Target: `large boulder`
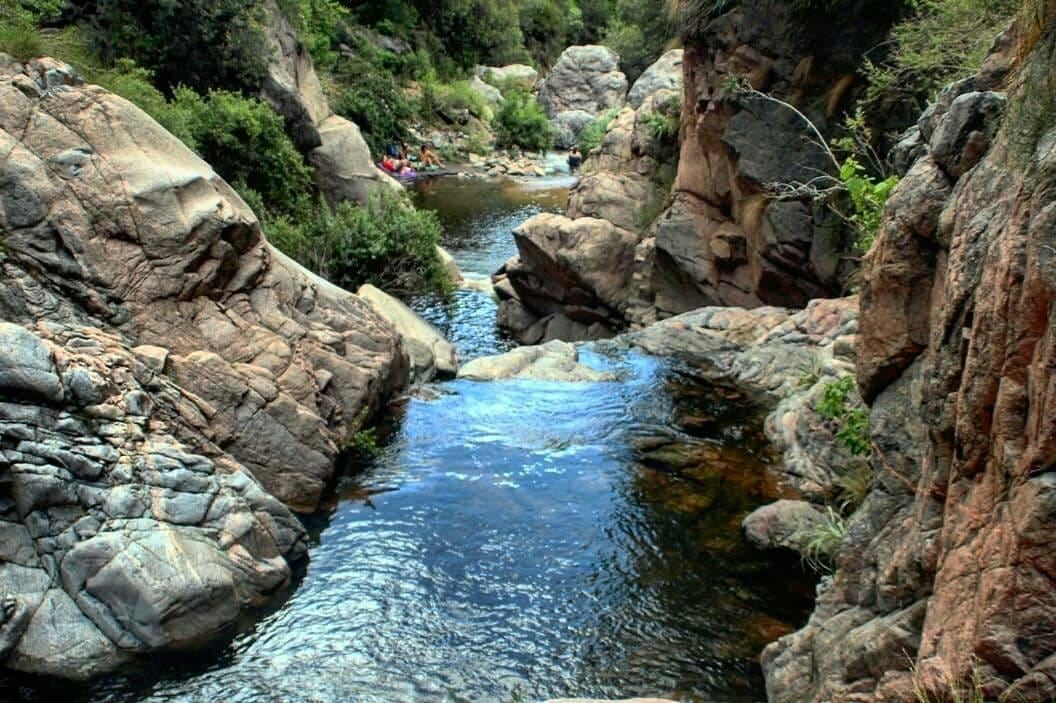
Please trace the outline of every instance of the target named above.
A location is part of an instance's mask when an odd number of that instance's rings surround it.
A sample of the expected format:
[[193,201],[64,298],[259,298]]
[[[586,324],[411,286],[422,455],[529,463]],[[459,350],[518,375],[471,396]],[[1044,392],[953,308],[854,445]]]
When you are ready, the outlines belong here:
[[266,76],[261,88],[261,97],[284,117],[294,142],[307,156],[316,171],[316,184],[331,204],[346,201],[365,203],[373,192],[380,190],[400,190],[401,186],[375,166],[374,159],[357,125],[333,113],[307,48],[302,44],[294,27],[274,0],[265,2],[266,38],[269,54]]
[[357,291],[357,295],[367,301],[379,315],[390,322],[400,335],[410,358],[413,380],[423,382],[429,381],[436,377],[453,377],[458,369],[458,357],[456,348],[445,339],[442,333],[432,325],[424,320],[402,302],[367,283]]
[[628,95],[628,103],[630,107],[636,109],[642,106],[646,99],[662,90],[666,90],[681,93],[683,86],[683,63],[684,49],[674,49],[667,52],[644,72],[633,84]]
[[228,634],[253,608],[266,604],[291,579],[291,566],[306,555],[305,532],[290,510],[317,510],[354,419],[375,410],[408,379],[408,371],[398,335],[366,302],[312,275],[270,247],[253,213],[213,170],[136,107],[100,88],[84,85],[68,67],[45,58],[22,65],[0,56],[0,248],[0,655],[10,668],[77,679],[106,671],[139,656],[196,648]]
[[557,128],[557,147],[567,148],[576,142],[583,130],[593,119],[610,109],[622,107],[626,100],[628,85],[626,78],[619,68],[619,57],[614,51],[602,46],[571,46],[563,52],[549,75],[541,84],[538,99]]
[[539,73],[535,68],[522,64],[512,64],[501,67],[487,66],[477,66],[474,73],[488,84],[501,90],[511,85],[515,85],[523,90],[529,91],[534,88],[539,78]]
[[562,112],[579,110],[596,115],[609,109],[623,107],[627,96],[628,84],[625,75],[620,71],[618,54],[607,47],[594,45],[568,47],[561,55],[539,89],[539,101],[552,119]]

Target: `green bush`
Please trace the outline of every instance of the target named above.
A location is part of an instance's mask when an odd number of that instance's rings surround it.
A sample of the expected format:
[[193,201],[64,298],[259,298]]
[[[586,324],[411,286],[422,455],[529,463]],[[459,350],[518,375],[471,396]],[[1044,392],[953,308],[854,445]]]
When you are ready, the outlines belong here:
[[[335,210],[320,201],[293,215],[270,215],[264,208],[263,225],[270,242],[289,256],[338,285],[352,291],[367,282],[389,291],[415,291],[425,287],[441,291],[447,291],[451,284],[436,251],[443,231],[434,212],[415,209],[406,199],[394,194],[381,192],[375,195],[365,207],[342,202]],[[260,195],[250,192],[246,194],[247,203],[259,209],[263,202]]]
[[339,62],[333,74],[337,83],[332,106],[336,113],[353,121],[361,128],[364,137],[375,156],[383,155],[385,144],[400,143],[408,138],[407,124],[411,122],[414,110],[394,73],[383,65],[381,58],[375,55],[373,62],[364,58],[346,59]]
[[0,6],[0,52],[4,52],[21,61],[27,61],[45,54],[45,42],[33,16],[19,7]]
[[867,63],[865,71],[869,84],[865,99],[869,112],[883,113],[885,106],[909,104],[917,113],[943,87],[951,82],[975,74],[997,36],[1007,27],[1020,4],[1020,0],[918,0],[914,14],[894,27],[892,31],[893,49],[888,59],[880,63]]
[[609,127],[619,113],[619,109],[613,107],[596,118],[593,123],[587,126],[580,135],[578,141],[578,145],[583,154],[588,155],[593,151],[600,146]]
[[847,222],[853,226],[857,233],[855,244],[861,251],[868,251],[872,246],[880,230],[885,204],[898,182],[897,176],[890,176],[882,180],[870,174],[864,166],[853,156],[848,156],[842,164],[839,176],[853,207],[848,213],[841,213]]
[[292,213],[300,210],[312,187],[311,172],[300,153],[286,134],[283,119],[262,101],[226,91],[213,91],[204,97],[187,88],[178,88],[170,105],[174,114],[167,119],[183,121],[189,134],[189,145],[226,180],[239,188],[248,188],[260,194],[268,210],[278,213]]
[[848,375],[827,384],[823,389],[822,395],[816,406],[817,413],[824,418],[839,423],[837,438],[851,453],[857,456],[868,456],[871,452],[870,428],[868,411],[861,407],[854,407],[853,400],[857,393],[854,377]]
[[812,568],[820,572],[831,572],[836,555],[846,533],[847,527],[845,519],[831,507],[827,507],[824,521],[805,535],[806,539],[805,550],[803,554],[804,561]]
[[532,95],[521,91],[508,94],[494,120],[498,145],[505,147],[518,147],[531,151],[543,151],[553,147],[553,128],[542,107]]
[[251,93],[258,92],[266,72],[268,45],[264,35],[265,17],[261,0],[88,0],[77,4],[77,14],[83,19],[93,45],[106,66],[126,56],[153,73],[160,89],[168,95],[178,86],[183,85],[202,91],[213,89],[241,89]]

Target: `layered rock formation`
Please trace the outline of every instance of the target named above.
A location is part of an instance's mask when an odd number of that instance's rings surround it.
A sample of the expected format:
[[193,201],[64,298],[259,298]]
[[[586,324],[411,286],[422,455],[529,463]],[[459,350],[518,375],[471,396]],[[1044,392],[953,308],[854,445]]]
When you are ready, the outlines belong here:
[[363,203],[378,189],[400,190],[399,184],[376,167],[369,149],[357,125],[333,113],[315,70],[310,54],[300,41],[295,29],[275,2],[269,1],[266,5],[268,15],[267,39],[271,53],[266,79],[261,89],[261,97],[286,119],[291,136],[315,170],[316,185],[331,204],[347,201]]
[[910,140],[918,157],[888,204],[881,236],[865,262],[861,317],[859,383],[871,405],[876,486],[850,523],[833,580],[824,583],[810,624],[766,649],[763,658],[771,701],[914,701],[915,683],[941,700],[955,685],[974,680],[983,684],[988,700],[1051,701],[1056,694],[1056,606],[1051,536],[1056,525],[1056,416],[1053,381],[1056,364],[1056,249],[1056,128],[1051,107],[1056,90],[1056,41],[1050,28],[1017,79],[1000,135],[993,135],[1003,98],[992,91],[1003,84],[1002,55],[991,58],[987,72],[951,87],[925,116]]
[[408,379],[407,362],[395,330],[360,299],[310,274],[269,247],[253,214],[229,186],[183,145],[130,103],[99,88],[82,85],[68,67],[43,58],[24,66],[0,56],[0,320],[0,611],[0,657],[16,669],[76,678],[107,670],[136,655],[198,646],[224,632],[250,607],[281,591],[305,549],[303,528],[288,509],[314,510],[332,474],[334,460],[354,425]]
[[838,221],[809,199],[775,200],[767,192],[773,184],[805,183],[833,167],[805,120],[787,105],[728,88],[731,77],[744,80],[755,90],[769,94],[799,108],[825,134],[850,104],[862,53],[881,40],[886,27],[863,6],[846,8],[839,24],[823,22],[807,14],[799,14],[787,4],[762,0],[746,4],[704,26],[688,31],[685,56],[685,102],[679,172],[674,189],[674,201],[640,249],[639,296],[645,304],[633,313],[633,322],[641,324],[703,305],[732,305],[751,307],[767,304],[801,307],[809,300],[838,293],[850,267],[841,264],[841,252],[847,247]]
[[647,85],[655,87],[638,108],[624,108],[612,123],[601,145],[587,159],[581,177],[571,192],[566,216],[540,215],[520,226],[514,234],[519,254],[496,275],[496,290],[500,298],[499,324],[526,345],[554,339],[581,340],[607,338],[624,327],[633,292],[636,248],[649,224],[643,206],[656,214],[662,209],[675,176],[676,135],[657,135],[650,121],[657,118],[675,122],[680,111],[680,69],[669,55],[648,71]]
[[561,55],[550,73],[540,86],[538,98],[557,129],[556,144],[559,148],[571,147],[584,129],[600,114],[610,109],[622,107],[627,99],[628,81],[619,67],[619,56],[609,48],[595,45],[569,47]]

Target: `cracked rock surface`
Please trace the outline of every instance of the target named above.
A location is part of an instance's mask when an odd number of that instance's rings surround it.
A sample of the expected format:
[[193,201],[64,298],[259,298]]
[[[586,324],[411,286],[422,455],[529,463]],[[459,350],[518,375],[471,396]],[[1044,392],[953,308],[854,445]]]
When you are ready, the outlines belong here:
[[17,670],[74,678],[105,672],[144,654],[194,647],[225,634],[249,607],[264,604],[289,584],[292,565],[305,556],[305,532],[292,511],[316,510],[342,443],[360,412],[373,410],[408,379],[407,360],[395,330],[360,299],[308,273],[269,246],[252,211],[210,168],[133,105],[97,87],[83,85],[67,66],[44,58],[23,66],[0,54],[0,394],[0,657]]

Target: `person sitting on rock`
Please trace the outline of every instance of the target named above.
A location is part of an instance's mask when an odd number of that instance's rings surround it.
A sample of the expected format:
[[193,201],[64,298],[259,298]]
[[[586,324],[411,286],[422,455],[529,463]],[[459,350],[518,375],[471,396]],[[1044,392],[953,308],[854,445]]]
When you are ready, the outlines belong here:
[[579,170],[582,164],[583,158],[578,146],[573,145],[569,153],[568,160],[570,171],[574,173]]
[[433,149],[431,144],[427,142],[422,144],[420,152],[419,160],[423,167],[442,167],[445,165]]

